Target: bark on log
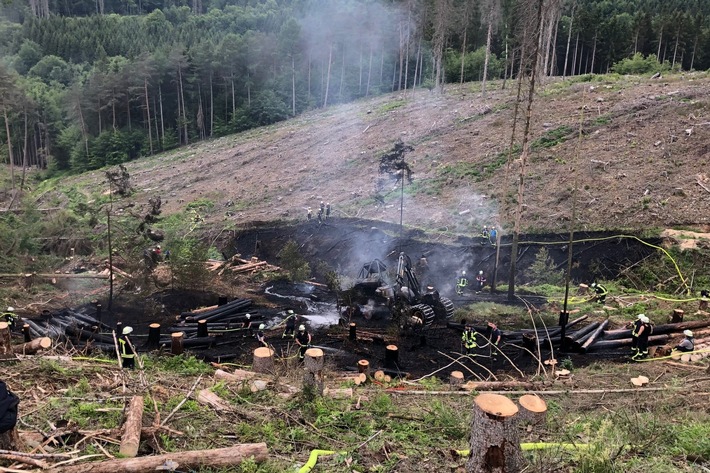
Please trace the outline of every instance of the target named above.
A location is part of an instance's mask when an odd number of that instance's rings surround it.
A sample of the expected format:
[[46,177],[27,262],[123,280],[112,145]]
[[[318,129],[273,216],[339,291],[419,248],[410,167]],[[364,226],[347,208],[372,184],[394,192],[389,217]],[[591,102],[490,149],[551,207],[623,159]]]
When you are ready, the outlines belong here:
[[122,429],[120,449],[119,453],[125,457],[133,458],[137,455],[140,443],[143,410],[144,404],[142,396],[134,396],[127,407],[126,412],[125,421]]
[[523,464],[523,459],[516,416],[518,412],[517,406],[505,396],[485,393],[480,395],[475,398],[471,427],[470,446],[470,456],[466,464],[466,473],[515,473],[521,471]]
[[[653,328],[653,334],[657,335],[670,333],[681,332],[687,329],[693,330],[710,326],[710,320],[701,320],[697,321],[688,321],[675,324],[666,324],[658,325]],[[612,340],[622,338],[631,338],[631,329],[623,329],[607,330],[604,334],[604,340]]]
[[[598,341],[589,347],[588,351],[592,351],[613,349],[631,346],[632,342],[632,338],[625,338],[627,339],[609,340],[602,340]],[[661,345],[667,342],[670,336],[666,334],[661,335],[654,335],[650,336],[648,341],[649,345]]]
[[205,467],[228,467],[238,465],[245,459],[252,458],[259,464],[267,459],[268,452],[266,443],[253,443],[251,444],[239,444],[231,447],[206,450],[176,452],[160,455],[126,459],[117,459],[101,462],[94,462],[80,463],[48,469],[45,473],[144,473],[155,472],[157,468],[168,462],[178,463],[180,470],[193,469],[199,469]]
[[208,332],[207,321],[208,320],[202,319],[198,321],[197,328],[197,337],[199,338],[208,336]]
[[206,405],[214,409],[219,412],[224,412],[231,411],[232,407],[225,401],[208,389],[203,389],[198,392],[197,397],[197,401],[202,404]]
[[12,351],[11,338],[11,334],[9,326],[7,322],[0,322],[0,358],[10,358],[14,356]]
[[26,323],[24,323],[22,329],[23,335],[25,343],[27,343],[31,341],[32,340],[30,332],[30,325]]
[[349,340],[352,341],[356,341],[357,339],[357,328],[356,323],[350,323],[349,326]]
[[12,351],[17,354],[34,354],[39,351],[49,349],[52,345],[52,340],[48,337],[42,337],[20,345],[16,345],[12,347]]
[[572,347],[574,342],[576,342],[581,339],[586,335],[593,332],[601,324],[598,322],[593,322],[585,327],[571,334],[569,334],[565,337],[566,347]]
[[274,370],[274,352],[271,348],[267,347],[259,347],[254,350],[253,355],[253,371],[257,373],[272,373]]
[[599,325],[596,330],[589,335],[579,348],[582,353],[585,353],[589,348],[599,337],[603,331],[609,324],[609,319],[607,319]]
[[183,332],[178,332],[171,335],[171,353],[174,355],[180,355],[184,352],[183,343],[183,339],[184,335]]

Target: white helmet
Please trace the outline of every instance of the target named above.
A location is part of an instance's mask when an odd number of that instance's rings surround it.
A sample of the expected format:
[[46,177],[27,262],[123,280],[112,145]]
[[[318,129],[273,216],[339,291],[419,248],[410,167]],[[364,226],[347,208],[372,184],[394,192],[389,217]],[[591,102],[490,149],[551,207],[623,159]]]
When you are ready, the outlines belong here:
[[650,321],[650,319],[646,316],[644,315],[642,319],[641,317],[641,321],[644,323],[649,323]]
[[305,331],[305,327],[304,325],[300,325],[298,329],[300,331]]
[[287,314],[290,315],[294,314],[294,311],[292,310],[287,310]]
[[462,275],[465,275],[466,273],[466,272],[464,269],[462,272]]
[[133,332],[133,328],[129,326],[127,326],[123,328],[122,333],[123,335],[127,335]]
[[265,328],[265,323],[264,325],[263,323],[259,325],[259,330],[264,330]]
[[8,312],[13,312],[15,310],[14,307],[9,306],[7,309]]
[[693,332],[691,330],[687,330],[687,329],[682,333],[686,336],[692,338],[693,336]]
[[483,273],[482,269],[481,271],[480,269],[479,274],[482,275]]
[[645,316],[645,314],[638,314],[637,319],[639,320],[643,320],[643,319]]
[[597,286],[597,283],[592,283],[590,287],[592,287],[593,288]]
[[247,313],[245,316],[248,321],[251,317],[251,314]]

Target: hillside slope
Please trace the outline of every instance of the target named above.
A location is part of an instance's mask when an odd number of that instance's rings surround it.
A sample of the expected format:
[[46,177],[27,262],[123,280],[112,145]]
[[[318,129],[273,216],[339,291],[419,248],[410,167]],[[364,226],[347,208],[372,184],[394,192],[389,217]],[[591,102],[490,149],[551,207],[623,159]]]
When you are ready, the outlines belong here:
[[[380,155],[399,140],[415,148],[404,157],[413,170],[413,182],[405,184],[404,222],[409,225],[466,233],[487,223],[512,228],[512,209],[517,191],[518,166],[506,166],[514,113],[516,84],[508,82],[506,91],[497,82],[483,99],[475,84],[449,87],[443,97],[424,90],[380,97],[316,111],[276,125],[210,141],[128,164],[138,203],[159,194],[166,214],[182,210],[197,198],[214,203],[212,210],[200,216],[210,223],[304,219],[309,205],[315,213],[321,200],[332,203],[334,214],[400,222],[400,187],[395,179],[384,180],[376,198]],[[710,198],[710,182],[705,170],[710,160],[710,75],[699,73],[649,79],[635,77],[597,76],[589,82],[550,80],[537,92],[531,128],[533,146],[526,174],[524,229],[551,231],[566,230],[572,213],[572,190],[577,180],[577,228],[589,230],[681,226],[708,227],[707,203]],[[93,172],[61,183],[90,192],[106,186],[103,172]],[[515,140],[519,145],[524,122],[519,121]],[[56,200],[56,193],[48,192],[42,198]],[[581,120],[583,136],[578,138]]]

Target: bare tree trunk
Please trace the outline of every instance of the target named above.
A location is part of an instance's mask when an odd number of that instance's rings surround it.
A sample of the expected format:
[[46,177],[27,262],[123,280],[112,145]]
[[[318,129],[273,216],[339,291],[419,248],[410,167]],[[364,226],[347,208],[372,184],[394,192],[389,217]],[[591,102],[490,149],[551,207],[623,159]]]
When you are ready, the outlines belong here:
[[401,90],[403,86],[402,84],[403,80],[404,58],[404,33],[402,27],[402,21],[399,24],[399,71],[398,86],[397,90]]
[[408,88],[408,78],[409,56],[410,39],[411,21],[411,9],[409,9],[409,16],[408,20],[405,41],[405,61],[404,68],[405,66],[404,75],[404,90],[406,91]]
[[371,83],[372,70],[373,50],[372,44],[370,44],[369,54],[368,71],[365,97],[369,96],[370,87]]
[[567,43],[565,57],[564,67],[562,77],[565,78],[567,73],[568,62],[572,32],[572,28],[574,23],[574,15],[576,6],[576,2],[574,2],[572,8]]
[[327,107],[329,89],[331,74],[332,57],[333,47],[333,43],[331,42],[329,50],[328,63],[326,81],[324,97],[323,103],[323,107]]
[[697,34],[694,43],[692,55],[691,57],[690,68],[689,70],[693,71],[694,62],[698,41],[698,36]]
[[28,158],[28,145],[29,147],[28,138],[28,120],[27,109],[25,105],[24,112],[24,127],[23,150],[23,157],[21,178],[20,187],[20,194],[24,188],[26,173],[27,164]]
[[3,106],[3,110],[5,125],[7,141],[8,149],[8,156],[10,169],[11,181],[11,189],[13,190],[15,189],[14,168],[14,160],[12,147],[11,134],[10,130],[9,123],[6,106]]
[[210,71],[209,79],[210,83],[210,88],[209,86],[210,92],[210,126],[209,137],[213,136],[214,122],[214,98],[213,75],[213,71]]
[[672,63],[672,69],[676,68],[675,67],[676,60],[679,42],[679,30],[677,33],[676,39],[673,56]]
[[597,33],[595,30],[595,35],[593,41],[593,48],[591,62],[591,66],[588,73],[593,74],[594,72],[595,58],[597,42]]
[[542,33],[542,12],[544,4],[544,0],[538,0],[538,5],[536,27],[534,31],[535,37],[533,53],[530,60],[531,65],[529,90],[527,102],[525,126],[523,133],[522,153],[519,162],[519,176],[518,185],[517,204],[511,249],[511,269],[509,277],[508,298],[510,301],[514,300],[515,294],[515,265],[517,257],[518,245],[520,229],[524,207],[524,189],[526,168],[530,144],[530,130],[532,119],[532,110],[534,98],[539,51],[541,41],[540,36]]
[[[338,100],[342,103],[342,97],[344,81],[345,69],[345,46],[343,46],[341,66],[341,72],[339,85]],[[362,52],[361,50],[360,61],[360,78],[359,93],[361,93],[362,83]]]
[[464,81],[465,59],[466,54],[467,38],[467,29],[465,26],[464,31],[462,43],[461,59],[460,78],[460,85],[463,85]]
[[575,47],[573,55],[572,67],[571,76],[572,76],[576,75],[575,70],[576,72],[577,57],[579,42],[579,33],[578,31],[576,38]]
[[183,84],[181,67],[179,65],[178,69],[179,83],[180,100],[182,103],[182,111],[183,123],[185,139],[185,144],[189,144],[189,138],[188,123],[187,119],[185,102],[184,95],[184,89]]
[[292,55],[292,110],[292,115],[295,116],[296,114],[296,101],[295,80],[295,59]]
[[486,86],[487,80],[488,68],[490,57],[491,50],[492,30],[493,25],[492,20],[489,20],[487,32],[486,52],[485,57],[484,64],[484,68],[482,82],[482,94],[485,99],[486,93]]
[[164,148],[165,131],[164,122],[163,108],[162,91],[162,87],[163,86],[159,85],[159,95],[160,113],[160,117],[161,139],[161,144]]
[[148,93],[147,78],[144,78],[144,92],[146,103],[147,122],[147,126],[149,134],[149,140],[150,154],[152,155],[154,154],[153,145],[152,132],[151,117],[149,97]]
[[660,31],[659,41],[658,45],[657,56],[657,60],[661,61],[660,60],[661,54],[661,49],[663,37],[663,26]]

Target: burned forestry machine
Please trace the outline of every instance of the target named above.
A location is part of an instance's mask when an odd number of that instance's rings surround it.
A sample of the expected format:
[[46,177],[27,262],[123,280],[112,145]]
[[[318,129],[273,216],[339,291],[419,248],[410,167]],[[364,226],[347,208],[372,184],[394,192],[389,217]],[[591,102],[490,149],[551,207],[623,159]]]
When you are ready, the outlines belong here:
[[420,331],[428,329],[436,319],[450,319],[454,312],[454,305],[450,299],[440,296],[439,292],[431,286],[424,292],[412,266],[411,258],[404,253],[400,253],[398,260],[397,271],[394,284],[389,284],[384,263],[377,259],[364,264],[358,276],[359,281],[354,288],[357,293],[368,298],[368,305],[380,305],[367,309],[377,313],[384,304],[388,310],[392,319],[401,329]]

